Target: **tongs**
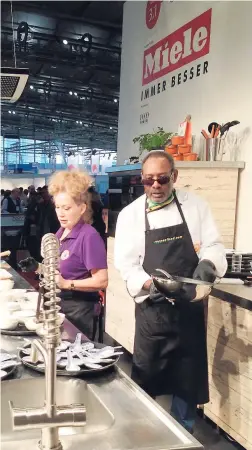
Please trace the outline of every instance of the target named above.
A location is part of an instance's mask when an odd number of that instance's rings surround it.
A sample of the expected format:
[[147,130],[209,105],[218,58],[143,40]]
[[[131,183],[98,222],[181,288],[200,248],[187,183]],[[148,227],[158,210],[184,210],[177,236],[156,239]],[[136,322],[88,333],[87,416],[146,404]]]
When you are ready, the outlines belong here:
[[[215,282],[209,282],[190,278],[170,275],[169,273],[162,269],[156,269],[156,271],[161,273],[169,280],[177,281],[179,283],[185,283],[197,285],[203,285],[212,286],[217,283]],[[155,277],[153,278],[159,278],[157,277],[153,276]],[[165,281],[164,279],[163,281]]]

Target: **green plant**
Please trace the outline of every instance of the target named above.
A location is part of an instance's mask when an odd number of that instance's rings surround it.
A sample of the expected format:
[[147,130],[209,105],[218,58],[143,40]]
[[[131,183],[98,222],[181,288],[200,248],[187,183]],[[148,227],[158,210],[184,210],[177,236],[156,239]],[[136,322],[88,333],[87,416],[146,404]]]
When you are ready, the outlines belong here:
[[157,130],[153,130],[153,133],[151,133],[143,134],[133,139],[133,143],[139,143],[139,151],[140,155],[144,150],[151,151],[151,150],[164,148],[165,146],[174,134],[174,133],[169,132],[165,132],[163,128],[159,127],[158,126]]

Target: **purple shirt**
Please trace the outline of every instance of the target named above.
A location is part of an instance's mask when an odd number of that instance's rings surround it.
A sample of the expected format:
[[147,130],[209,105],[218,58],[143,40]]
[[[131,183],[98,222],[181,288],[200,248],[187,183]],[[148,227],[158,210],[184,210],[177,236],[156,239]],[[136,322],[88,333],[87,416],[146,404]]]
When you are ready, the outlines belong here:
[[[98,232],[90,225],[79,221],[73,228],[66,238],[63,239],[60,243],[60,272],[63,278],[71,280],[75,280],[89,278],[91,269],[107,269],[107,257],[104,243]],[[56,235],[59,240],[65,229],[61,227],[56,234]]]

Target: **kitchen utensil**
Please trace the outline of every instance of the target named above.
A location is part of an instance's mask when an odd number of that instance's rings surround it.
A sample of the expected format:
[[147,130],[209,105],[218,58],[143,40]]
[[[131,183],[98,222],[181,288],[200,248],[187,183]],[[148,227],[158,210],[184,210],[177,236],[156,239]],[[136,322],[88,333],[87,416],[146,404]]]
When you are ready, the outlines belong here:
[[205,130],[202,130],[201,133],[204,137],[206,140],[210,138],[210,137]]
[[221,126],[219,124],[218,127],[216,129],[213,137],[216,138],[219,136]]
[[[216,122],[211,122],[208,126],[208,131],[210,134],[210,136],[213,131],[213,135],[214,134],[216,130],[219,126],[220,125]],[[213,137],[215,136],[211,136],[209,137]]]
[[7,361],[1,362],[0,364],[0,368],[1,370],[5,370],[12,367],[16,367],[22,364],[20,363],[22,362],[12,361],[14,360],[9,360]]
[[74,351],[81,352],[82,350],[81,337],[81,333],[78,333],[76,336],[74,343],[71,345],[71,349]]
[[95,347],[94,343],[90,342],[85,342],[87,343],[82,343],[82,350],[90,350],[95,348]]
[[102,367],[101,365],[96,363],[87,362],[85,363],[86,367],[93,369],[101,369]]
[[7,353],[3,352],[1,353],[0,354],[0,363],[1,363],[8,360],[15,359],[18,357],[15,355],[14,355]]
[[232,256],[232,263],[231,268],[232,272],[239,272],[240,274],[242,267],[242,253],[235,252]]
[[231,122],[228,122],[221,127],[220,132],[220,133],[221,138],[224,134],[226,132],[232,127],[239,124],[240,122],[236,120],[235,120]]
[[194,297],[191,300],[192,302],[202,300],[207,297],[210,293],[213,286],[213,283],[206,282],[201,280],[196,280],[186,277],[172,276],[165,271],[161,269],[156,269],[156,272],[162,273],[165,277],[161,278],[159,277],[153,276],[153,282],[158,291],[162,293],[166,298],[170,299],[178,297],[180,292],[182,292],[183,284],[195,285],[195,292],[193,293]]
[[[73,356],[76,360],[76,364],[81,368],[75,372],[70,372],[65,369],[68,363],[67,359],[60,359],[57,363],[57,376],[63,376],[70,377],[90,374],[104,372],[113,368],[114,365],[118,362],[120,355],[115,354],[118,352],[115,352],[111,358],[105,358],[101,359],[91,357],[91,355],[87,356],[83,356],[83,360],[88,361],[92,364],[97,364],[102,366],[99,368],[88,367],[80,363],[78,359]],[[40,373],[44,373],[45,372],[44,368],[37,363],[33,363],[24,359],[27,355],[27,351],[31,350],[31,342],[27,340],[27,342],[23,349],[19,349],[19,356],[22,361],[24,365]],[[82,344],[82,349],[89,344],[89,348],[94,348],[100,349],[107,346],[103,344],[88,342]],[[61,341],[63,342],[70,343],[67,341]]]
[[74,359],[70,350],[68,350],[66,351],[67,355],[67,359],[68,363],[66,367],[66,370],[69,372],[75,372],[80,371],[80,367],[74,360]]
[[61,352],[66,350],[70,347],[71,343],[67,341],[62,341],[60,345],[57,349],[57,352]]

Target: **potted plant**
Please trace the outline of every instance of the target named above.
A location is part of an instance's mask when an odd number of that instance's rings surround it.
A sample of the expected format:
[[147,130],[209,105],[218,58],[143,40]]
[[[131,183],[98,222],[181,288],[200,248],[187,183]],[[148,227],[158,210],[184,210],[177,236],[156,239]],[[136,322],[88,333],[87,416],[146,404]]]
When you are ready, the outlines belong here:
[[133,139],[133,143],[139,143],[139,154],[141,155],[144,150],[149,151],[147,152],[154,150],[163,149],[166,147],[165,146],[174,134],[174,133],[169,132],[165,132],[163,128],[158,126],[157,130],[153,130],[153,133],[151,133],[143,134]]

